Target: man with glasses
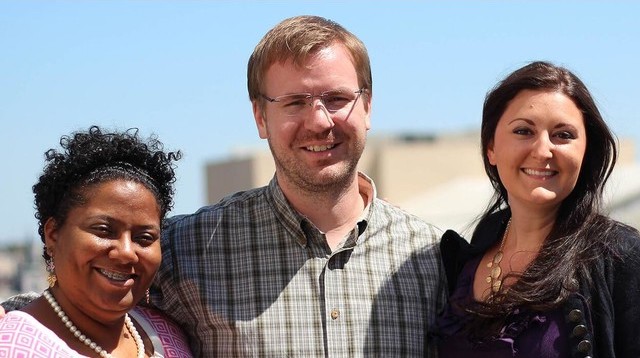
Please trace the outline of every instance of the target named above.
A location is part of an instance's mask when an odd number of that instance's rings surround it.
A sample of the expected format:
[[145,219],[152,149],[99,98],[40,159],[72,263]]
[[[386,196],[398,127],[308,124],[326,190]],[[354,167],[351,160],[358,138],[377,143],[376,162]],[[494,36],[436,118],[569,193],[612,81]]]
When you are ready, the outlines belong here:
[[235,194],[192,215],[177,218],[164,229],[163,264],[157,278],[159,294],[152,294],[153,301],[181,324],[192,338],[196,356],[293,356],[300,357],[391,356],[424,356],[435,348],[428,338],[434,327],[435,317],[445,302],[445,284],[436,243],[439,233],[431,226],[376,198],[374,183],[356,168],[365,146],[366,134],[370,127],[372,84],[369,60],[364,43],[337,23],[319,17],[303,16],[286,19],[268,32],[256,47],[248,62],[248,90],[259,135],[268,142],[276,164],[275,176],[268,186]]
[[432,356],[436,350],[429,337],[434,329],[436,316],[445,303],[445,281],[437,245],[439,234],[435,228],[377,198],[373,181],[355,169],[365,147],[366,134],[370,127],[372,84],[369,58],[364,43],[338,24],[320,17],[302,16],[284,20],[267,33],[255,48],[248,65],[248,89],[259,136],[268,141],[276,166],[275,176],[268,186],[234,194],[193,214],[172,218],[163,231],[163,259],[151,297],[152,302],[181,324],[188,335],[195,355],[206,357],[269,356],[277,357]]

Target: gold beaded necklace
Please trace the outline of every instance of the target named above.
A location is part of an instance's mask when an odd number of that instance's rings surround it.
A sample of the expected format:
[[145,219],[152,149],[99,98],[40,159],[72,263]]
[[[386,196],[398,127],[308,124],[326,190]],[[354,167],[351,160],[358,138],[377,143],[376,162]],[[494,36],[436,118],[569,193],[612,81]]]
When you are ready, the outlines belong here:
[[500,264],[502,260],[504,255],[503,248],[510,229],[511,219],[509,219],[506,227],[498,250],[493,257],[491,261],[487,263],[487,267],[490,268],[489,274],[486,278],[486,282],[490,284],[491,291],[491,295],[498,293],[502,287],[502,270]]

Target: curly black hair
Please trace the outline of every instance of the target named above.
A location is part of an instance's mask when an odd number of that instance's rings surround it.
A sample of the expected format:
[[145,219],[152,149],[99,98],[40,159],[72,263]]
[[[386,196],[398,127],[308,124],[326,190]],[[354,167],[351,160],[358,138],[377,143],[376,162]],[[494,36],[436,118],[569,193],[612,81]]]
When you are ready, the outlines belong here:
[[[90,186],[112,180],[123,179],[135,181],[143,185],[153,193],[160,207],[160,217],[162,221],[173,206],[173,200],[175,177],[173,162],[181,159],[181,152],[163,152],[163,145],[154,135],[146,140],[139,137],[138,130],[134,128],[121,132],[104,132],[97,126],[91,126],[88,130],[75,132],[68,136],[63,136],[60,140],[61,152],[51,148],[45,152],[46,165],[42,174],[32,189],[35,195],[36,218],[39,226],[38,231],[42,241],[45,242],[44,226],[48,219],[53,217],[59,226],[64,223],[71,209],[86,202],[85,189]],[[46,249],[44,255],[45,260],[49,259]]]

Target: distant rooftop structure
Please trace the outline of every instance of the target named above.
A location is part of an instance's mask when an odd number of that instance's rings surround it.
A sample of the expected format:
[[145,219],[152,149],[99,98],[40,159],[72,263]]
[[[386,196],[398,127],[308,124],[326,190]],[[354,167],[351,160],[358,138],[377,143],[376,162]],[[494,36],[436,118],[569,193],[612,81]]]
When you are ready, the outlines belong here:
[[4,300],[11,296],[21,292],[40,292],[47,287],[46,273],[42,256],[42,244],[38,242],[24,242],[24,243],[0,247],[0,300]]
[[[414,133],[381,137],[370,137],[358,169],[367,174],[375,181],[379,197],[388,201],[434,224],[444,230],[450,228],[462,231],[473,227],[473,221],[486,208],[493,191],[484,171],[480,151],[479,132],[473,132],[439,135]],[[211,163],[206,166],[207,186],[207,201],[213,203],[234,192],[266,185],[274,175],[275,168],[271,154],[265,149]],[[620,157],[606,191],[608,209],[612,217],[636,227],[640,227],[640,178],[640,166],[635,159],[635,142],[623,138],[620,142]]]

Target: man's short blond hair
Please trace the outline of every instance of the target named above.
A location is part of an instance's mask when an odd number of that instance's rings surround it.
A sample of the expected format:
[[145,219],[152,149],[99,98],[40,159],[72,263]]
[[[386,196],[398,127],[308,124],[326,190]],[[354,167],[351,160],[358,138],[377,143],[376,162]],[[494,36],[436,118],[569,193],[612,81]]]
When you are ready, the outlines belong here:
[[370,95],[372,88],[372,80],[370,62],[366,48],[363,42],[350,32],[336,22],[317,16],[296,16],[282,21],[269,31],[265,35],[257,45],[248,62],[247,79],[249,97],[251,101],[261,98],[263,80],[269,67],[275,63],[283,63],[290,60],[297,66],[302,66],[309,56],[336,43],[344,45],[351,56],[352,61],[357,73],[359,88],[365,88]]

